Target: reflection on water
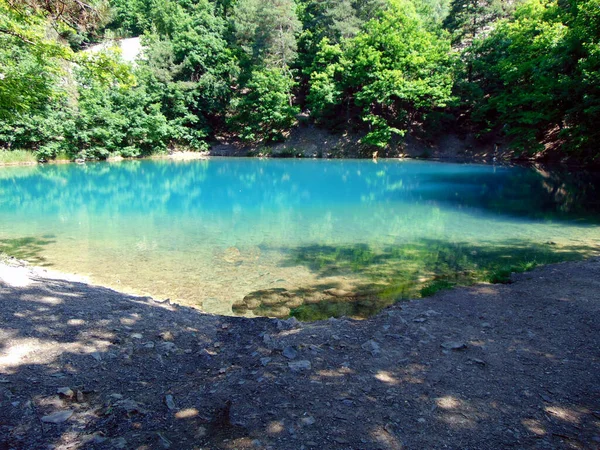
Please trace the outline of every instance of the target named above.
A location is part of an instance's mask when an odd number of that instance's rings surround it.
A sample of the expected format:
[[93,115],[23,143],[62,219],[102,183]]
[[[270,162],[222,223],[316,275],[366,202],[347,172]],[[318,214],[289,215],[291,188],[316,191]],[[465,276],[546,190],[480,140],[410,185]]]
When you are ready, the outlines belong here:
[[507,267],[577,258],[595,251],[600,240],[598,191],[599,179],[594,174],[557,172],[534,169],[405,161],[297,160],[215,159],[199,161],[135,161],[74,165],[4,168],[0,172],[0,252],[66,271],[91,276],[91,280],[130,291],[166,297],[216,313],[283,316],[293,314],[306,320],[334,315],[367,316],[397,299],[419,296],[423,287],[436,280],[461,283],[490,278]]

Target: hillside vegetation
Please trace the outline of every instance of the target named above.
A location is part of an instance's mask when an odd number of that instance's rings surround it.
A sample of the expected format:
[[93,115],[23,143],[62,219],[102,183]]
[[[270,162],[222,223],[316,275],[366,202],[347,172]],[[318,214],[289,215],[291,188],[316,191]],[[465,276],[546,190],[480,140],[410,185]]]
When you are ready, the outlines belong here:
[[[96,0],[86,3],[76,0],[0,0],[0,147],[4,150],[31,150],[38,159],[68,158],[104,159],[112,155],[136,157],[177,148],[203,150],[218,138],[260,144],[283,140],[297,124],[313,124],[333,131],[361,133],[364,148],[384,151],[399,144],[407,133],[427,142],[448,131],[507,143],[517,154],[530,155],[545,152],[587,161],[597,160],[600,137],[600,0],[159,0]],[[135,65],[124,62],[110,45],[102,52],[85,52],[91,45],[114,38],[141,36],[144,50]]]

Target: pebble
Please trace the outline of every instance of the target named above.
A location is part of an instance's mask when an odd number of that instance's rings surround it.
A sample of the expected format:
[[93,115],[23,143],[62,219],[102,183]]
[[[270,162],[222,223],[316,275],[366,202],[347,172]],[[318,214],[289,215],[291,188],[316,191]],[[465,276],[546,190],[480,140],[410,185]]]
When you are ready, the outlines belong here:
[[262,357],[264,358],[260,358],[261,365],[264,366],[268,365],[272,358],[268,357]]
[[57,424],[62,423],[69,419],[73,415],[73,411],[69,410],[59,411],[42,417],[41,420],[42,422],[49,423]]
[[370,352],[374,356],[382,352],[381,351],[379,344],[375,341],[373,340],[369,340],[367,341],[361,345],[361,348],[365,350]]
[[289,359],[293,359],[297,357],[298,353],[296,349],[292,346],[288,346],[286,347],[285,347],[282,353],[283,355],[284,356]]
[[119,437],[121,438],[113,439],[112,443],[113,447],[121,449],[126,447],[127,446],[127,442],[125,438],[121,437]]
[[143,335],[139,333],[133,333],[132,335],[131,333],[131,338],[136,339],[142,339],[143,337]]
[[166,395],[165,398],[165,403],[170,410],[172,410],[176,408],[173,397],[172,395]]
[[291,371],[296,372],[302,371],[305,370],[310,370],[311,368],[311,362],[307,360],[301,360],[297,361],[293,361],[288,363],[288,365]]
[[448,350],[463,350],[467,348],[467,347],[466,343],[459,341],[448,341],[441,344],[441,347]]
[[300,424],[304,426],[308,426],[313,425],[316,421],[315,417],[309,416],[308,417],[304,417],[300,419]]
[[101,361],[102,359],[102,357],[100,353],[96,351],[97,352],[92,352],[91,355],[96,361]]
[[70,399],[74,397],[75,393],[68,387],[62,387],[57,389],[57,393],[62,396]]
[[172,333],[170,331],[167,331],[159,333],[159,337],[164,341],[168,341],[170,342],[174,341],[174,337]]

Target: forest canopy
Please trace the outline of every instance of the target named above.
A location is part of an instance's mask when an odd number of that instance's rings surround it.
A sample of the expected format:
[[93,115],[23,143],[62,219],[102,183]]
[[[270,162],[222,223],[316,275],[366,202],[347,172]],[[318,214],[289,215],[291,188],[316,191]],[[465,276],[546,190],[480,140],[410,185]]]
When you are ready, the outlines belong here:
[[[136,157],[177,148],[203,150],[220,137],[259,145],[281,140],[298,124],[359,133],[364,148],[385,150],[399,143],[408,132],[427,141],[444,132],[474,135],[481,139],[501,139],[520,154],[532,154],[549,147],[579,159],[596,160],[600,141],[600,0],[163,0],[150,2],[143,0],[0,0],[0,147],[6,150],[25,149],[35,152],[37,159],[67,158],[104,159],[112,155]],[[128,37],[140,37],[144,50],[134,64],[123,61],[115,41]],[[87,50],[98,43],[107,43],[100,52]]]

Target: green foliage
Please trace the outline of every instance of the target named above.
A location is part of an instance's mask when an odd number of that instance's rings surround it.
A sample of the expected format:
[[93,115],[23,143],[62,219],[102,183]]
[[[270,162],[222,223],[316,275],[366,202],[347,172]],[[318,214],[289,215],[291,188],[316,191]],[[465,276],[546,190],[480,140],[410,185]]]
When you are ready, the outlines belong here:
[[281,140],[288,129],[294,124],[298,108],[291,105],[291,91],[293,87],[293,81],[289,73],[277,68],[254,69],[247,84],[243,95],[234,99],[231,106],[234,113],[229,122],[232,129],[238,132],[241,139],[250,142],[267,142]]
[[472,95],[466,99],[473,105],[473,119],[484,130],[500,129],[511,138],[514,148],[528,153],[542,150],[542,142],[550,140],[561,141],[565,150],[572,153],[597,152],[600,136],[597,124],[600,119],[600,86],[599,82],[600,61],[598,46],[600,42],[600,8],[597,0],[591,0],[562,4],[556,1],[530,0],[517,9],[513,20],[500,23],[488,38],[475,42],[470,52],[469,65],[472,69],[472,83],[469,88]]
[[348,119],[352,118],[351,110],[358,110],[357,117],[367,124],[368,132],[363,142],[383,149],[389,144],[394,134],[403,135],[413,123],[423,120],[424,113],[446,105],[451,100],[452,76],[452,59],[450,52],[449,40],[444,36],[429,32],[411,4],[405,1],[399,0],[390,3],[389,7],[376,19],[369,21],[355,38],[347,42],[344,51],[338,46],[329,44],[326,40],[322,41],[313,66],[308,99],[309,107],[318,114],[330,114],[337,117],[344,117],[344,107]]
[[271,67],[287,68],[295,58],[297,49],[296,34],[300,32],[301,24],[297,17],[293,0],[238,0],[234,9],[232,18],[236,41],[252,64],[264,64]]
[[490,25],[499,19],[510,17],[516,6],[524,0],[452,0],[450,4],[448,15],[444,21],[444,25],[453,35],[453,43],[470,43],[479,36],[489,30]]
[[428,297],[432,296],[438,292],[451,289],[456,286],[456,283],[445,280],[436,280],[426,284],[422,289],[421,287],[420,293],[421,297]]
[[[250,142],[280,141],[295,123],[298,111],[307,109],[313,122],[332,129],[364,131],[363,145],[384,150],[410,132],[425,138],[444,131],[449,124],[465,124],[480,137],[490,132],[507,135],[518,152],[535,152],[550,145],[561,146],[564,153],[594,158],[600,143],[600,42],[599,0],[297,0],[158,0],[94,0],[90,2],[63,0],[60,15],[54,2],[0,0],[0,147],[4,149],[31,149],[43,160],[62,154],[70,157],[103,158],[116,154],[134,157],[162,151],[171,146],[204,150],[216,136],[227,135]],[[91,52],[78,51],[103,34],[110,36],[142,35],[144,51],[134,68],[122,62],[115,51]],[[462,49],[460,64],[450,42]]]
[[35,155],[31,151],[23,150],[14,150],[10,151],[4,150],[0,150],[0,165],[7,164],[22,164],[33,163],[37,162]]

